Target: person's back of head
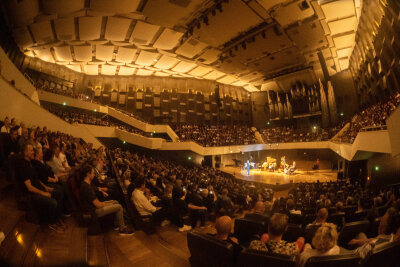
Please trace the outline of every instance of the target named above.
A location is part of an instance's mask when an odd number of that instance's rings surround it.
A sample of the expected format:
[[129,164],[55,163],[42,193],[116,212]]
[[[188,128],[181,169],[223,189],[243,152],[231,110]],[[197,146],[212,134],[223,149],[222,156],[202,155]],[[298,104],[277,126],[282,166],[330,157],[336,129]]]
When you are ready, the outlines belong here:
[[215,227],[217,232],[216,238],[220,240],[226,240],[231,232],[232,225],[232,221],[230,217],[228,216],[220,216],[216,221]]
[[328,210],[326,208],[322,208],[318,210],[316,218],[316,222],[318,223],[322,223],[326,222],[326,221],[328,217]]
[[138,176],[134,182],[134,188],[137,189],[142,188],[145,184],[145,178],[140,176],[139,177]]
[[277,213],[273,214],[269,221],[268,228],[268,233],[269,235],[278,236],[282,236],[285,231],[286,231],[288,224],[288,216],[285,214],[280,213]]
[[342,212],[343,206],[343,202],[340,201],[336,203],[336,208],[337,212]]
[[327,252],[337,244],[338,236],[336,225],[332,223],[325,223],[319,227],[316,232],[312,240],[312,244],[314,248],[323,253]]
[[257,201],[254,207],[254,212],[258,214],[263,214],[265,211],[265,207],[264,202],[260,201]]
[[294,209],[295,208],[295,204],[293,200],[294,199],[288,199],[288,201],[286,203],[287,208],[289,211]]

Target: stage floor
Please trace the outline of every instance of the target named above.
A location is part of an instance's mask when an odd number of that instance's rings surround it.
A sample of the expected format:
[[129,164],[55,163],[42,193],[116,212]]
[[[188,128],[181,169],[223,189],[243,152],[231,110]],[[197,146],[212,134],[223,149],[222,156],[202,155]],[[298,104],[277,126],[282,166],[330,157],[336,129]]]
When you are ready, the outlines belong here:
[[234,175],[236,178],[244,180],[264,183],[269,184],[288,184],[292,180],[293,183],[308,182],[315,182],[318,180],[321,182],[333,182],[337,181],[337,171],[327,170],[304,171],[300,170],[296,170],[293,175],[288,175],[282,172],[278,171],[273,172],[265,171],[258,169],[250,169],[250,174],[248,177],[246,170],[244,170],[239,167],[231,167],[227,166],[220,169],[223,171]]

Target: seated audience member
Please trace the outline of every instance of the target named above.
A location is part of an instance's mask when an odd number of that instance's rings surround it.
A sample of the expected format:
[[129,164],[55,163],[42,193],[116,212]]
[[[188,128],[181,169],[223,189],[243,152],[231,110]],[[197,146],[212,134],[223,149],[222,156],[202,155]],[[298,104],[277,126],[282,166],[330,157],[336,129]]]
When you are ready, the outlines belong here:
[[192,225],[191,224],[192,229],[196,227],[198,219],[199,221],[200,219],[200,227],[204,227],[205,226],[206,214],[208,209],[207,206],[210,206],[209,201],[208,202],[209,198],[208,190],[206,189],[201,189],[200,194],[197,192],[192,192],[186,199],[188,206],[189,211]]
[[53,172],[59,176],[66,177],[68,174],[69,169],[66,169],[63,165],[59,158],[60,150],[58,146],[56,144],[52,149],[50,155],[47,154],[48,152],[44,155],[45,163],[51,167]]
[[16,126],[10,129],[10,131],[9,135],[6,136],[4,142],[4,153],[6,158],[8,158],[13,155],[18,153],[18,128],[20,127]]
[[337,246],[338,235],[335,224],[329,223],[324,223],[319,227],[314,236],[312,240],[312,248],[310,244],[305,244],[303,252],[300,254],[299,265],[300,267],[304,266],[307,261],[310,257],[316,256],[333,255],[337,255],[340,253],[340,249],[338,245]]
[[316,216],[316,220],[312,223],[308,225],[307,226],[307,227],[311,225],[320,225],[324,223],[326,223],[326,221],[328,217],[328,210],[326,208],[323,208],[319,209]]
[[230,197],[228,196],[229,192],[227,188],[225,188],[222,190],[222,194],[218,197],[217,204],[217,211],[221,214],[233,216],[238,210],[238,206],[234,204]]
[[349,241],[349,245],[357,246],[356,252],[360,255],[360,257],[364,259],[370,252],[373,248],[382,245],[387,244],[385,243],[396,241],[400,239],[400,226],[397,220],[398,212],[395,208],[389,208],[385,214],[382,218],[378,228],[378,236],[372,238],[368,238],[364,233],[360,233],[356,238]]
[[234,257],[238,257],[237,256],[242,249],[236,237],[233,237],[231,233],[232,229],[232,221],[230,217],[228,216],[222,216],[217,219],[215,224],[216,232],[215,238],[218,240],[226,242],[232,244],[234,251]]
[[291,214],[296,214],[300,215],[302,214],[301,210],[296,210],[295,207],[295,201],[294,203],[293,199],[288,199],[288,201],[286,203],[287,209],[290,215]]
[[1,127],[0,132],[3,133],[10,133],[10,128],[11,130],[9,118],[7,117],[5,117],[4,121],[4,125]]
[[266,216],[265,213],[265,206],[264,202],[260,201],[257,201],[255,205],[252,213],[248,213],[245,215],[245,219],[249,219],[253,221],[266,223],[264,224],[267,225],[269,220],[269,216]]
[[80,186],[80,197],[82,205],[83,210],[87,212],[95,212],[99,218],[109,214],[114,214],[115,217],[114,224],[118,229],[119,233],[122,235],[132,234],[132,231],[125,225],[123,212],[123,208],[117,201],[113,200],[101,202],[96,197],[93,187],[91,185],[92,180],[94,177],[94,170],[92,166],[88,165],[83,167],[82,174],[84,178]]
[[146,191],[145,183],[145,179],[139,176],[134,183],[135,188],[132,194],[131,199],[137,210],[141,216],[152,216],[155,222],[159,222],[164,221],[160,224],[163,226],[169,224],[169,221],[165,220],[168,214],[167,214],[166,210],[161,207],[155,207],[145,195],[145,189]]
[[182,232],[183,231],[191,230],[193,228],[192,227],[188,225],[184,225],[183,216],[187,211],[187,205],[185,201],[187,193],[187,192],[186,188],[182,186],[182,181],[181,179],[177,179],[173,188],[172,194],[173,210],[173,219],[174,223],[180,228],[178,230]]
[[261,238],[261,240],[253,240],[250,245],[250,249],[260,250],[262,251],[279,254],[290,255],[299,254],[302,249],[304,245],[304,237],[299,237],[296,242],[290,243],[281,239],[288,226],[288,217],[286,214],[276,213],[269,219],[268,230],[268,234],[264,234]]
[[18,181],[23,184],[27,191],[26,193],[30,195],[32,201],[38,212],[41,223],[48,223],[50,229],[57,231],[63,230],[64,224],[59,220],[63,206],[61,205],[63,196],[58,190],[55,190],[51,187],[47,186],[42,182],[41,182],[37,173],[32,164],[34,157],[34,150],[32,144],[28,143],[25,143],[23,149],[23,159],[17,167],[17,173]]

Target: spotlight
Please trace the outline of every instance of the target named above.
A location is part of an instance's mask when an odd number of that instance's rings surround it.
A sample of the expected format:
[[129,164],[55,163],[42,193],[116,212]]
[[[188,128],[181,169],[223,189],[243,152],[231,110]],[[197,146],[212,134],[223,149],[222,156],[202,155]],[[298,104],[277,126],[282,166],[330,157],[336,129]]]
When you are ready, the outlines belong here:
[[379,171],[380,167],[379,166],[375,166],[375,171]]
[[126,141],[123,141],[123,144],[126,144]]
[[188,159],[189,160],[193,159],[189,156]]
[[266,35],[264,31],[261,33],[262,38],[265,39],[266,37]]
[[344,115],[343,111],[342,113],[341,111],[340,116],[343,117]]
[[63,105],[66,106],[68,104],[65,102],[63,102]]
[[247,46],[246,48],[246,43],[244,41],[241,45],[244,50],[246,50]]

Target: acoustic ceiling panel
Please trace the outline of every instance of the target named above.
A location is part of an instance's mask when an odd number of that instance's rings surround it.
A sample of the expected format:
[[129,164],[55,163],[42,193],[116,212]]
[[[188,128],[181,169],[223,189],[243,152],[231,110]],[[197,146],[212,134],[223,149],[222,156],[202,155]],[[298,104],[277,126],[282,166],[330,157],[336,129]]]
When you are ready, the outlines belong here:
[[114,50],[114,46],[110,45],[96,45],[96,59],[106,61],[111,61],[112,59],[113,54]]
[[183,34],[184,33],[174,31],[168,28],[165,28],[161,34],[154,43],[153,47],[165,50],[171,50],[176,47]]
[[58,1],[50,0],[41,0],[41,5],[42,11],[46,14],[56,14],[60,17],[63,17],[72,13],[76,12],[85,8],[85,0],[56,0]]
[[56,34],[58,40],[67,41],[74,40],[76,39],[75,34],[75,27],[74,18],[61,18],[63,19],[58,19],[54,20],[54,26]]
[[104,64],[104,65],[101,66],[101,74],[104,75],[113,75],[113,76],[115,75],[117,66],[109,65]]
[[149,66],[153,64],[157,59],[159,56],[159,54],[157,53],[150,52],[142,50],[139,54],[136,60],[135,64],[141,65],[144,66]]
[[211,64],[215,62],[218,58],[218,57],[221,52],[222,51],[213,48],[206,50],[204,53],[197,58],[197,61],[201,62],[204,64]]
[[136,75],[143,76],[149,76],[153,74],[155,72],[151,70],[139,69],[138,68]]
[[113,1],[107,0],[90,0],[90,8],[93,10],[103,12],[108,12],[121,14],[122,13],[129,13],[134,12],[137,10],[139,3],[140,5],[140,0],[111,0]]
[[100,39],[102,21],[102,17],[79,17],[79,34],[80,40],[93,40]]
[[334,21],[328,23],[331,33],[331,35],[341,34],[339,33],[354,31],[354,33],[357,29],[358,23],[356,16],[352,16],[347,18]]
[[351,47],[352,47],[353,43],[354,45],[355,39],[355,33],[350,33],[352,34],[341,35],[333,38],[334,43],[336,47],[336,49]]
[[115,41],[124,41],[128,31],[131,21],[130,19],[115,17],[108,17],[107,19],[107,23],[105,33],[105,39]]
[[13,31],[13,35],[14,39],[18,46],[19,46],[24,49],[33,45],[33,41],[27,27],[23,27],[21,28],[16,29]]
[[70,46],[61,46],[57,47],[54,47],[55,52],[56,56],[56,59],[59,61],[73,61],[72,57],[71,52]]
[[50,21],[45,21],[33,24],[29,26],[36,42],[36,43],[41,44],[50,43],[54,41],[53,31],[52,30],[51,26]]
[[208,73],[213,70],[211,68],[200,66],[198,66],[189,72],[188,73],[189,75],[198,76],[196,77],[202,76]]
[[66,67],[72,70],[77,72],[81,72],[81,66],[79,65],[66,65]]
[[198,54],[208,46],[206,43],[201,42],[196,39],[192,37],[188,38],[176,51],[177,54],[184,56],[188,58],[192,58]]
[[190,71],[192,69],[197,66],[196,64],[191,62],[181,61],[173,68],[172,67],[172,71],[183,73]]
[[90,45],[83,45],[81,46],[74,46],[74,48],[75,60],[80,61],[86,62],[92,60],[92,46]]
[[96,75],[100,74],[98,72],[98,67],[99,69],[98,65],[84,65],[84,70],[85,74],[90,75]]
[[155,67],[161,69],[169,69],[176,65],[179,61],[179,60],[174,57],[171,57],[166,55],[162,55],[162,56],[157,62],[154,66]]
[[325,3],[321,4],[321,7],[325,15],[326,20],[328,23],[331,21],[352,16],[355,15],[355,10],[354,1],[348,0],[343,0],[339,1],[328,1]]
[[123,66],[121,66],[119,70],[118,75],[133,75],[136,69],[134,68]]
[[203,78],[210,80],[216,80],[224,76],[225,74],[225,73],[218,71],[213,70],[213,71],[203,76]]
[[116,61],[121,62],[127,63],[131,63],[137,51],[137,49],[133,48],[123,47],[119,47],[118,50],[116,57]]
[[39,49],[35,49],[34,52],[37,56],[38,57],[42,60],[48,62],[54,63],[55,62],[52,54],[50,50],[50,48],[37,48]]
[[158,30],[159,30],[160,26],[156,25],[153,25],[145,22],[139,21],[137,21],[137,22],[132,33],[132,35],[130,41],[134,43],[137,43],[141,45],[147,45],[151,42]]
[[11,28],[15,28],[24,27],[33,22],[35,17],[37,17],[40,13],[39,0],[32,0],[28,1],[2,1],[8,5],[7,14],[11,24]]
[[309,0],[298,0],[296,1],[292,1],[288,4],[284,5],[279,5],[273,8],[270,14],[280,25],[284,27],[296,22],[296,21],[303,20],[310,17],[314,15],[314,10],[311,6]]

